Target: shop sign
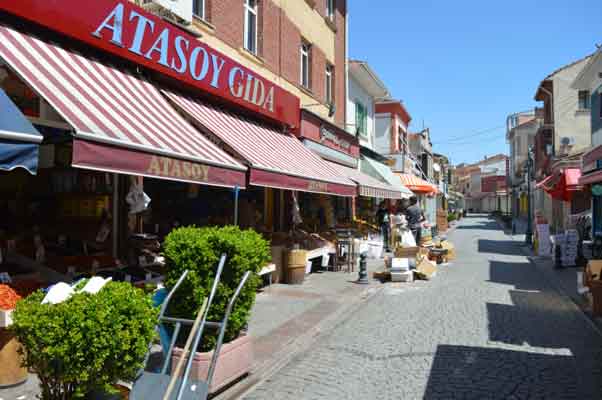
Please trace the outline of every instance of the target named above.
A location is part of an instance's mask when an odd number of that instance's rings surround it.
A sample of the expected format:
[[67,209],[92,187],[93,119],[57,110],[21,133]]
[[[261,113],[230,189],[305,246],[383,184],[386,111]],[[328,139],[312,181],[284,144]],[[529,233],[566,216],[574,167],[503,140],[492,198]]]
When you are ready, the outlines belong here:
[[328,129],[326,126],[322,125],[320,128],[320,138],[322,142],[328,141],[347,151],[351,148],[351,143],[348,141],[341,138],[335,133]]
[[328,192],[328,184],[325,182],[313,181],[309,181],[308,186],[308,191],[324,192]]
[[147,174],[155,176],[166,177],[204,182],[208,180],[208,175],[209,167],[206,165],[184,161],[172,158],[157,156],[152,156],[149,161],[149,164],[147,170]]
[[17,15],[146,67],[261,114],[274,120],[292,126],[297,126],[299,119],[299,99],[295,96],[198,40],[190,34],[166,22],[128,1],[98,0],[87,2],[83,9],[79,0],[21,0],[2,3],[0,10]]

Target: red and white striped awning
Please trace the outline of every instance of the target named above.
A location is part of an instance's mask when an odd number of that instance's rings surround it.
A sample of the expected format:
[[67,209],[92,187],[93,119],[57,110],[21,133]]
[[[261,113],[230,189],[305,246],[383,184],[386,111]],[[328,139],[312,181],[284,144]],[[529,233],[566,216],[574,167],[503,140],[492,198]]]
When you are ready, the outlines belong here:
[[142,78],[88,58],[52,43],[48,43],[0,24],[0,58],[57,111],[74,129],[73,166],[93,169],[229,187],[245,187],[246,167],[218,147],[185,120],[160,93],[159,89]]
[[341,175],[325,161],[305,147],[297,138],[289,134],[281,133],[275,129],[198,100],[163,89],[164,94],[178,107],[195,121],[201,128],[222,141],[250,165],[250,184],[267,187],[348,196],[356,196],[356,184]]
[[335,163],[327,161],[332,167],[340,173],[358,184],[358,192],[360,196],[387,199],[401,199],[409,196],[403,194],[390,185],[380,181],[356,169],[348,167]]

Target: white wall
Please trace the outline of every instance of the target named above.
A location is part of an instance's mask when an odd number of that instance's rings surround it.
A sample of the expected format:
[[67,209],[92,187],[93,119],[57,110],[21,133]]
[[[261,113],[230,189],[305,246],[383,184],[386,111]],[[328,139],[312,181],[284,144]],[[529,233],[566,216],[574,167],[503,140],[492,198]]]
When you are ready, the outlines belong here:
[[578,110],[578,91],[571,88],[570,86],[576,77],[586,64],[587,60],[584,60],[557,73],[553,78],[554,102],[553,106],[554,116],[555,144],[555,154],[562,155],[560,142],[562,137],[573,137],[576,143],[567,151],[571,154],[580,152],[591,146],[591,126],[590,113]]
[[367,107],[368,112],[367,129],[368,132],[367,137],[359,136],[360,145],[367,147],[374,150],[374,132],[375,128],[374,117],[374,100],[351,75],[349,78],[349,94],[347,100],[347,130],[355,134],[357,128],[355,118],[355,103],[359,100],[363,105]]
[[375,119],[374,150],[381,154],[391,154],[391,114],[376,114]]

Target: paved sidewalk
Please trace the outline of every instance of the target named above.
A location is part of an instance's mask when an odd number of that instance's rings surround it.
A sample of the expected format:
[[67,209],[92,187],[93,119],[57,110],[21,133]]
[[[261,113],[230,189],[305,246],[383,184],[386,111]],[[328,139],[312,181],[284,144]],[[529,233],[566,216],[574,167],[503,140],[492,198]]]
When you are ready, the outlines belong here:
[[440,269],[432,281],[409,284],[388,284],[348,318],[315,340],[312,346],[295,357],[284,367],[242,397],[246,400],[271,400],[432,399],[560,399],[593,400],[602,398],[602,338],[572,301],[559,293],[522,253],[520,245],[502,232],[496,222],[486,217],[471,216],[460,224],[449,239],[456,245],[457,259],[450,267]]
[[[583,272],[584,268],[577,267],[555,268],[553,256],[545,257],[535,255],[532,249],[524,244],[522,251],[544,276],[560,291],[567,296],[587,313],[590,311],[585,297],[577,291],[577,276],[578,272]],[[515,236],[508,229],[504,229],[504,232],[515,241],[519,243],[525,243],[526,221],[519,220],[516,226],[517,228]]]
[[[323,330],[327,329],[328,323],[335,323],[338,317],[352,310],[375,293],[382,284],[371,279],[370,285],[359,285],[354,282],[358,276],[357,271],[352,273],[340,272],[327,272],[310,274],[302,285],[275,284],[258,293],[249,324],[249,333],[254,339],[254,365],[250,375],[218,396],[219,399],[236,398],[239,391],[245,390],[261,379],[264,374],[296,354],[302,347],[301,343],[310,341]],[[26,383],[10,388],[0,389],[0,400],[34,400],[39,393],[36,375],[31,375]],[[384,260],[368,260],[368,269],[370,278],[373,271],[384,269]]]
[[258,294],[249,324],[249,334],[253,337],[254,351],[254,364],[250,375],[217,396],[218,400],[235,399],[281,367],[311,344],[318,335],[336,325],[338,320],[351,313],[368,299],[377,293],[383,286],[379,281],[371,279],[372,273],[384,269],[384,260],[368,260],[369,285],[360,285],[356,283],[358,272],[325,272],[312,274],[306,277],[306,281],[301,285],[274,284]]
[[[537,269],[549,282],[553,286],[561,293],[569,298],[594,322],[598,329],[602,331],[602,318],[594,318],[591,314],[591,308],[585,296],[578,292],[577,279],[578,272],[584,273],[584,268],[580,267],[555,268],[553,257],[544,257],[535,255],[532,249],[525,245],[520,247],[523,252]],[[524,243],[525,239],[526,222],[520,221],[517,225],[517,234],[512,235],[510,231],[504,228],[505,234],[518,243]]]

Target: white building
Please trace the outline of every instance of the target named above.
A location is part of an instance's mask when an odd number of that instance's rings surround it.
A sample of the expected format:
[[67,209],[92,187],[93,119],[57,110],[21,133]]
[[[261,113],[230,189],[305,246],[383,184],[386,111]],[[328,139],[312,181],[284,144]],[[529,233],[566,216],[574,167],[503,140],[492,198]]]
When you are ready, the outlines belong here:
[[375,151],[375,104],[377,99],[385,98],[389,97],[389,90],[365,61],[349,60],[349,87],[347,101],[347,108],[346,126],[348,131],[357,135],[361,145]]

